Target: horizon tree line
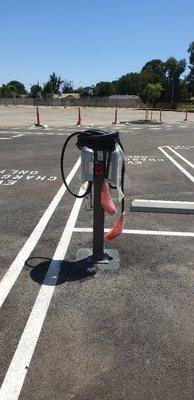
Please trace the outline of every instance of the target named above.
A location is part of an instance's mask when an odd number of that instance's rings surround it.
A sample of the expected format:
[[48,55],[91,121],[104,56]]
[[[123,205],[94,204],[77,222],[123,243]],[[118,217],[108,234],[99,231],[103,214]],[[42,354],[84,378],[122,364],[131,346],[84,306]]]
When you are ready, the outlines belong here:
[[78,93],[82,96],[91,96],[106,97],[112,95],[138,95],[144,103],[149,101],[153,106],[157,101],[170,102],[172,106],[176,103],[185,101],[194,95],[194,41],[190,43],[188,50],[189,56],[188,74],[186,74],[187,63],[185,59],[178,60],[174,57],[170,57],[164,62],[159,59],[154,59],[147,62],[143,67],[140,72],[130,72],[113,81],[101,81],[94,85],[74,89],[72,81],[68,81],[64,79],[59,75],[54,72],[50,75],[48,80],[42,87],[37,83],[31,86],[29,93],[25,88],[24,84],[16,80],[13,80],[1,86],[0,91],[1,97],[19,97],[23,96],[35,98],[39,97],[43,98],[47,98],[51,97],[55,94],[68,93]]

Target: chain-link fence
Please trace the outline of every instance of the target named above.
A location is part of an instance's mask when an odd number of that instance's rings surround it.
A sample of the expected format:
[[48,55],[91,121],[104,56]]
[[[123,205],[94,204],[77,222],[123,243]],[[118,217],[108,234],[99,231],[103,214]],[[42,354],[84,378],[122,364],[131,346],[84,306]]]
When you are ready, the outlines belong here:
[[26,98],[15,98],[17,97],[9,98],[0,98],[0,105],[38,105],[37,104],[44,106],[48,106],[55,107],[60,106],[69,107],[73,106],[88,107],[121,107],[138,108],[142,105],[141,101],[138,97],[132,98],[118,98],[113,96],[107,97],[83,97],[77,98],[73,96],[69,96],[64,98],[56,97],[49,98],[43,99],[44,98],[38,99]]

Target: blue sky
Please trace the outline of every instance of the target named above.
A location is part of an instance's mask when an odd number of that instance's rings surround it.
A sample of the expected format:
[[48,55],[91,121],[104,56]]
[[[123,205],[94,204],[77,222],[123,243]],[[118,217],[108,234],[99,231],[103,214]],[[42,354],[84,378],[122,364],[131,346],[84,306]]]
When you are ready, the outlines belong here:
[[150,59],[159,58],[165,61],[170,55],[179,58],[188,58],[187,49],[190,42],[194,40],[194,1],[165,0],[161,1],[145,0],[58,0],[53,1],[49,0],[1,0],[0,5],[0,84],[16,79],[23,82],[27,88],[38,81],[42,84],[47,81],[50,73],[54,71],[66,79],[74,82],[74,86],[87,85],[103,80],[111,80],[117,78],[123,74],[130,72],[140,71],[143,65]]

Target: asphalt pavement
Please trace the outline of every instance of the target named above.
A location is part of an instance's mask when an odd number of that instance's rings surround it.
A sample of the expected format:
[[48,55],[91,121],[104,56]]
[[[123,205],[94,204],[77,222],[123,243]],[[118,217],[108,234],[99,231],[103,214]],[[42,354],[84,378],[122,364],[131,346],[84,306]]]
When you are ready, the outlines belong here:
[[[126,220],[123,234],[113,242],[106,244],[106,248],[119,250],[119,270],[100,270],[94,275],[89,276],[75,269],[77,252],[82,248],[92,248],[92,229],[93,216],[88,200],[76,200],[64,189],[60,174],[60,154],[65,138],[77,129],[72,127],[53,129],[0,129],[0,193],[1,219],[0,240],[1,244],[0,267],[0,378],[0,400],[52,400],[153,400],[189,400],[193,399],[192,384],[192,302],[191,291],[194,254],[194,216],[184,214],[132,212],[131,204],[134,199],[181,201],[194,202],[194,124],[181,122],[151,126],[129,125],[109,126],[109,130],[119,130],[125,151],[126,171],[125,188]],[[73,140],[66,153],[65,168],[72,189],[78,192],[80,188],[79,152]],[[106,228],[112,227],[115,217],[106,217]],[[117,194],[113,191],[113,197],[119,213]]]

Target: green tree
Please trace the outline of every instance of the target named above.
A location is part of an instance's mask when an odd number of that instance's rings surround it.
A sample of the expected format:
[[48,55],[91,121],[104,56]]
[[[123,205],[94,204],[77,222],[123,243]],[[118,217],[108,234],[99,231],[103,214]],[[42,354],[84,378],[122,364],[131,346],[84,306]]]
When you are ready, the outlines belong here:
[[49,76],[49,81],[46,83],[49,83],[52,87],[52,91],[54,94],[58,94],[60,90],[60,88],[63,82],[62,78],[59,76],[54,72]]
[[14,86],[10,84],[3,84],[1,88],[1,97],[8,98],[17,97],[17,95],[16,91],[15,86]]
[[117,81],[113,81],[111,85],[115,85],[116,83],[116,88],[112,90],[117,94],[121,94],[125,95],[126,94],[130,95],[134,95],[138,94],[139,90],[139,78],[140,74],[138,73],[128,73],[128,74],[121,76]]
[[112,94],[118,94],[118,89],[117,84],[118,86],[118,80],[114,80],[111,82],[111,86]]
[[142,92],[141,97],[144,102],[150,104],[152,108],[154,107],[160,98],[162,93],[163,89],[161,85],[162,84],[156,83],[158,84],[147,84],[143,91]]
[[24,84],[16,80],[13,80],[8,83],[8,84],[14,87],[16,92],[18,96],[24,94],[28,93],[27,92],[25,88]]
[[40,95],[42,94],[42,87],[40,85],[36,84],[34,85],[32,85],[31,88],[29,95],[29,97],[36,98]]
[[180,88],[181,84],[181,80],[180,78],[183,72],[185,71],[186,67],[186,63],[185,59],[177,60],[173,57],[169,57],[171,58],[168,58],[165,64],[165,67],[168,85],[167,99],[170,101],[172,106],[174,105],[175,101],[179,101]]
[[163,61],[159,59],[154,59],[147,62],[142,69],[142,72],[150,72],[153,74],[153,78],[156,82],[154,83],[160,83],[157,81],[160,81],[164,79],[165,77],[165,65]]
[[81,86],[77,88],[76,92],[79,93],[80,96],[83,97],[88,96],[89,95],[88,88],[86,87]]
[[10,81],[9,83],[5,84],[2,85],[1,90],[1,97],[11,98],[12,97],[20,97],[20,95],[25,94],[27,93],[24,86],[21,82],[17,81]]
[[139,78],[139,93],[141,97],[145,87],[149,84],[157,84],[157,83],[161,85],[163,89],[161,101],[165,98],[165,94],[167,89],[167,82],[165,64],[162,60],[158,59],[153,59],[145,64],[141,71]]
[[52,96],[54,93],[52,84],[49,82],[47,82],[44,86],[42,90],[42,94],[44,98],[48,97],[52,97]]
[[74,91],[72,83],[72,81],[70,81],[64,80],[63,82],[62,93],[73,93]]
[[189,53],[190,53],[189,59],[190,63],[189,70],[190,68],[190,73],[189,73],[187,78],[188,82],[188,88],[190,93],[194,96],[194,41],[189,45],[188,52]]
[[97,83],[95,87],[95,95],[101,97],[105,97],[110,95],[113,94],[113,90],[112,83],[107,81],[102,81],[98,83]]
[[179,87],[179,101],[182,102],[183,102],[189,99],[189,91],[188,82],[186,78],[180,82]]
[[94,92],[94,88],[93,86],[89,86],[85,87],[82,86],[77,89],[76,90],[77,94],[78,92],[80,96],[83,97],[93,96]]

